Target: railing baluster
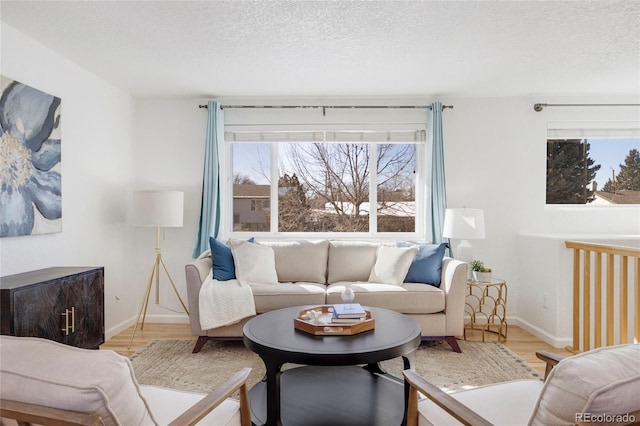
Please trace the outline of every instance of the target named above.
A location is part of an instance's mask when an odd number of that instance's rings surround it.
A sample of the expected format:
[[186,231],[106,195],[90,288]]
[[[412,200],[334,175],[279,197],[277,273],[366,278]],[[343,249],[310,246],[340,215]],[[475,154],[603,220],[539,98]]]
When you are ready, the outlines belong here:
[[634,305],[635,307],[634,312],[635,318],[634,339],[634,343],[640,343],[640,257],[636,257],[635,262],[634,280],[635,282],[634,295],[635,301]]
[[584,250],[583,282],[583,341],[584,345],[582,350],[589,350],[591,347],[590,341],[591,335],[591,263],[591,250]]
[[607,277],[606,282],[606,345],[611,347],[614,343],[614,254],[610,253],[607,255],[606,272]]
[[598,252],[594,252],[595,262],[595,273],[594,296],[594,347],[598,348],[602,346],[602,269],[602,253]]
[[620,261],[620,337],[620,344],[628,343],[628,271],[628,256],[621,256]]
[[580,340],[580,281],[580,258],[581,252],[578,248],[574,248],[573,253],[573,295],[574,293],[573,302],[573,339],[572,352],[579,352],[580,350],[579,344]]

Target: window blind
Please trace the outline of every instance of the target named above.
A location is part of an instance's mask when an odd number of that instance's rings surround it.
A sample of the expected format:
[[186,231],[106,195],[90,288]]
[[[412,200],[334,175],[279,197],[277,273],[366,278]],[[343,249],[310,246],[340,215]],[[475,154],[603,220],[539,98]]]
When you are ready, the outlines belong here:
[[640,122],[549,122],[547,130],[547,139],[621,139],[640,138]]
[[248,143],[275,142],[296,142],[300,143],[309,142],[342,143],[356,143],[360,142],[365,143],[371,142],[376,143],[390,143],[413,144],[424,143],[426,140],[426,130],[385,130],[387,131],[373,130],[334,131],[322,130],[315,131],[301,130],[295,130],[291,131],[225,131],[225,142]]

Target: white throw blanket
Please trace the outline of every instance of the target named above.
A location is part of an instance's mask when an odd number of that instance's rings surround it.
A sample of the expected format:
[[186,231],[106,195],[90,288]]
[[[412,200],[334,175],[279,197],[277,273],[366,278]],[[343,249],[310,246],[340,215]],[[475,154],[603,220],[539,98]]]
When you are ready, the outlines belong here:
[[241,282],[235,279],[226,281],[221,281],[215,280],[210,273],[201,287],[199,297],[200,324],[202,329],[206,330],[236,323],[246,317],[256,315],[255,304],[251,288],[249,284]]

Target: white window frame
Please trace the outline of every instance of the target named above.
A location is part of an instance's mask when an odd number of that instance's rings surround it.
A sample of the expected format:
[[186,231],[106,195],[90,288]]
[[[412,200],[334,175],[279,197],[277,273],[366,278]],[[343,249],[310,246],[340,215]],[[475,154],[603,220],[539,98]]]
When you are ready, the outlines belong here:
[[[617,139],[640,138],[640,121],[602,121],[590,120],[588,121],[551,121],[547,122],[547,126],[545,142],[545,154],[548,139]],[[591,204],[547,204],[545,196],[545,211],[578,211],[607,209],[626,210],[631,209],[633,210],[640,209],[640,205],[636,204],[603,205]],[[546,162],[545,160],[545,192],[546,190]]]
[[[401,240],[426,242],[431,240],[431,236],[427,234],[431,227],[426,225],[430,222],[429,180],[431,165],[431,142],[427,136],[426,142],[416,143],[416,160],[415,164],[416,178],[415,196],[416,200],[415,224],[416,232],[390,233],[377,232],[377,215],[369,215],[369,232],[278,232],[276,220],[271,220],[271,232],[239,232],[233,230],[233,172],[232,149],[233,144],[242,142],[225,141],[219,145],[221,162],[220,167],[220,177],[221,183],[220,192],[221,200],[220,237],[244,239],[255,236],[265,240],[298,239],[328,238],[335,239],[366,240],[394,241]],[[386,124],[365,126],[354,124],[347,127],[343,124],[335,127],[338,129],[363,130],[395,130],[399,129],[415,131],[426,131],[426,124],[410,127],[405,124]],[[271,182],[278,182],[278,146],[275,142],[270,152],[270,164]],[[281,129],[282,126],[261,125],[257,126],[231,126],[225,126],[225,131],[257,130],[271,131]],[[271,184],[270,210],[272,218],[278,218],[278,186]],[[318,127],[306,126],[287,126],[285,130],[291,130],[292,127],[301,130],[307,130]],[[377,203],[377,190],[371,190],[370,204]],[[375,164],[377,149],[371,149],[372,156],[371,163]],[[377,176],[377,170],[370,170],[370,180]],[[334,127],[324,125],[322,130],[336,130]]]

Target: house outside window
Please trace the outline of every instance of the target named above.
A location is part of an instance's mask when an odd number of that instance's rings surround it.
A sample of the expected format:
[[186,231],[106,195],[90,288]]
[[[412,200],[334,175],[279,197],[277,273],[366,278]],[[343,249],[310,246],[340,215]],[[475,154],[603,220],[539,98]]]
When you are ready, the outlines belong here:
[[225,130],[225,144],[231,166],[227,174],[227,180],[233,183],[229,196],[232,200],[234,221],[232,233],[245,232],[263,232],[267,235],[313,235],[327,237],[343,235],[391,236],[424,239],[426,207],[426,173],[425,160],[426,130],[422,128],[397,130],[285,131],[253,130],[249,131]]
[[247,232],[268,232],[269,228],[267,223],[270,192],[270,185],[258,185],[244,182],[246,183],[233,184],[233,208],[234,220],[234,231]]
[[640,122],[583,122],[579,123],[557,122],[548,124],[547,136],[546,205],[574,205],[607,206],[640,204]]

